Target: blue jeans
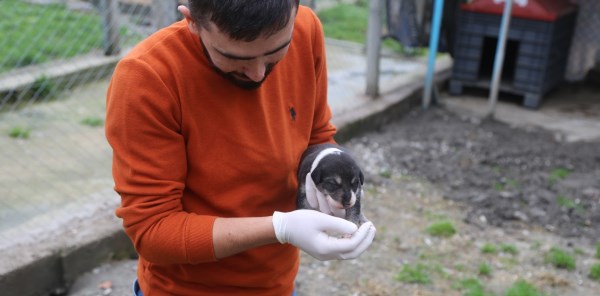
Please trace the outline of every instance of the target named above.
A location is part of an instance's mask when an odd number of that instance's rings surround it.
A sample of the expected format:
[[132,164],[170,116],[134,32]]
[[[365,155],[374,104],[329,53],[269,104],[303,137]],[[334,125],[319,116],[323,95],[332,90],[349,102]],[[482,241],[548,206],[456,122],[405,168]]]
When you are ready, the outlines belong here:
[[[133,290],[134,296],[143,296],[143,292],[141,290],[139,286],[138,280],[136,278],[133,284]],[[296,296],[296,291],[294,290],[291,296]]]

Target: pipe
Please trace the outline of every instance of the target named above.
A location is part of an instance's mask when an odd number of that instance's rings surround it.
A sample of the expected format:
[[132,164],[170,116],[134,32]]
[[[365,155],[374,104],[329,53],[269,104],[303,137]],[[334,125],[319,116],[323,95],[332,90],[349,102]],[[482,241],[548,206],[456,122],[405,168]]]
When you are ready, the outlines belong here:
[[422,109],[428,109],[431,103],[431,100],[433,88],[433,78],[435,67],[435,63],[437,54],[440,35],[442,15],[443,11],[444,0],[435,0],[433,17],[432,24],[432,31],[430,36],[428,64],[426,76],[425,80],[424,93],[422,105]]
[[491,83],[491,87],[489,95],[489,103],[488,110],[485,117],[493,117],[495,112],[496,105],[498,98],[499,87],[501,78],[505,54],[506,46],[506,40],[507,40],[512,11],[512,0],[507,0],[505,3],[500,29],[498,37],[498,41],[496,49],[496,54],[494,64],[493,75]]

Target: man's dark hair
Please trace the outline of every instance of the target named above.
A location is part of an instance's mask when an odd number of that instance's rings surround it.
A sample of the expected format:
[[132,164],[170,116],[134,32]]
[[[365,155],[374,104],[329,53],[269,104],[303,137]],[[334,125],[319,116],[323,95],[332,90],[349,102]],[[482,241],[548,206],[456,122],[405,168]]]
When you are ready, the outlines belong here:
[[252,41],[262,36],[270,36],[282,29],[287,25],[290,20],[292,8],[297,8],[299,4],[299,0],[189,0],[189,7],[192,19],[200,26],[205,29],[209,30],[208,21],[213,22],[221,32],[226,33],[233,40]]

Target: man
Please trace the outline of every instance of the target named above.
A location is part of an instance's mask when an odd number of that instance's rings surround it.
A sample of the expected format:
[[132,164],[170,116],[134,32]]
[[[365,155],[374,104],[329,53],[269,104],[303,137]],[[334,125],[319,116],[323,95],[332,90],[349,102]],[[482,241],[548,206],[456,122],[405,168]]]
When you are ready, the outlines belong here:
[[[356,258],[369,247],[376,231],[370,222],[357,227],[348,221],[309,210],[294,210],[297,185],[296,174],[301,154],[310,145],[334,141],[335,128],[330,122],[331,115],[326,98],[327,82],[324,43],[321,26],[313,11],[298,5],[298,0],[189,0],[189,7],[178,7],[185,19],[156,33],[140,43],[117,66],[107,93],[106,133],[113,150],[113,173],[116,190],[123,200],[117,212],[139,255],[138,275],[139,287],[145,295],[292,295],[299,262],[298,248],[321,260]],[[342,234],[334,237],[327,233]]]

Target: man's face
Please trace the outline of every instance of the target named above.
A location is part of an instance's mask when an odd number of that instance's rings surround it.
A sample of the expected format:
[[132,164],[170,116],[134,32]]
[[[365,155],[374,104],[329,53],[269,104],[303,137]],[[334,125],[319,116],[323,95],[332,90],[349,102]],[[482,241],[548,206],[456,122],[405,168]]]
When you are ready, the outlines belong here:
[[238,86],[247,89],[256,89],[262,84],[275,65],[284,57],[291,43],[294,21],[295,11],[286,27],[272,35],[267,37],[262,36],[255,40],[249,42],[230,39],[225,33],[221,33],[217,27],[213,24],[208,24],[211,26],[210,30],[202,29],[198,29],[198,35],[200,36],[205,53],[216,71]]

